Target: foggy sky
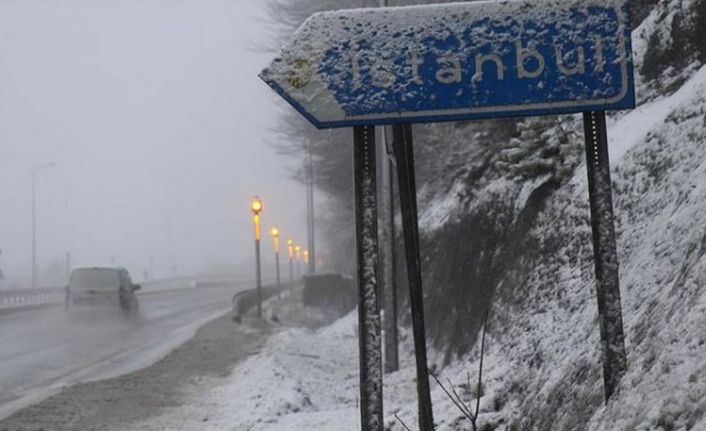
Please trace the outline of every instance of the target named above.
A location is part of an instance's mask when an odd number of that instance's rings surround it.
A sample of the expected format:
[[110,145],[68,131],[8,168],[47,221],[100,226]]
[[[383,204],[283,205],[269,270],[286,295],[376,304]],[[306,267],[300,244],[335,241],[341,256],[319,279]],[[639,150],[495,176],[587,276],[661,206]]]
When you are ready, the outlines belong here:
[[[152,262],[157,277],[171,275],[172,263],[180,274],[193,273],[215,263],[235,264],[252,258],[252,229],[248,201],[256,193],[265,200],[264,225],[279,224],[286,235],[305,241],[305,193],[288,178],[287,160],[278,157],[267,143],[276,137],[267,132],[281,104],[256,75],[274,54],[257,52],[253,47],[272,41],[259,0],[0,0],[0,250],[0,265],[7,278],[29,280],[31,257],[31,168],[52,161],[58,166],[37,173],[38,259],[41,271],[70,252],[73,266],[114,264],[127,266],[138,280]],[[271,252],[271,244],[266,240],[262,253]]]

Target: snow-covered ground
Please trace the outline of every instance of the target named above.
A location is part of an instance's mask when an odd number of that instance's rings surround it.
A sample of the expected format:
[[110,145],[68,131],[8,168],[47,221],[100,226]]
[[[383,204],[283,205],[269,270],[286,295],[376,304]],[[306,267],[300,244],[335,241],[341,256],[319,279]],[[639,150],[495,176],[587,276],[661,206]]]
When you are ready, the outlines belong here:
[[[193,429],[220,431],[225,430],[257,430],[280,431],[303,430],[359,430],[360,416],[358,408],[358,344],[356,311],[329,326],[317,331],[298,328],[287,329],[270,338],[261,352],[238,366],[229,378],[213,381],[214,388],[206,393],[189,394],[186,405],[167,410],[164,414],[140,424],[138,429],[151,430],[170,430]],[[386,424],[399,427],[394,415],[398,414],[405,423],[416,428],[414,366],[411,360],[410,345],[406,342],[403,346],[402,370],[385,376],[385,410]],[[452,429],[458,412],[437,386],[432,392],[439,429]],[[460,363],[443,371],[443,376],[468,378]],[[495,365],[487,374],[489,379],[508,371]],[[487,410],[486,401],[482,401],[482,409]]]
[[354,313],[325,329],[318,331],[296,328],[285,330],[270,338],[261,352],[238,366],[229,378],[214,383],[216,387],[204,394],[192,394],[185,406],[172,409],[164,414],[142,424],[141,429],[261,430],[280,430],[309,429],[313,430],[356,429],[359,417],[355,404],[357,393],[357,337],[354,325],[357,320]]

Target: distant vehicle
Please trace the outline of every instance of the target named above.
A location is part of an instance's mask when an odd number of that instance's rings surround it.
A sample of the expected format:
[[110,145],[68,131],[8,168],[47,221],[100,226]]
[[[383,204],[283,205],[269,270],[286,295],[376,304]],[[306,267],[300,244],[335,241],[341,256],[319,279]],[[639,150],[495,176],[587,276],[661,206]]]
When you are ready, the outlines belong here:
[[127,270],[123,268],[97,267],[90,268],[77,268],[72,271],[66,293],[66,308],[83,307],[94,307],[105,306],[117,308],[125,315],[136,315],[139,306],[135,292],[141,289],[141,285],[133,283]]

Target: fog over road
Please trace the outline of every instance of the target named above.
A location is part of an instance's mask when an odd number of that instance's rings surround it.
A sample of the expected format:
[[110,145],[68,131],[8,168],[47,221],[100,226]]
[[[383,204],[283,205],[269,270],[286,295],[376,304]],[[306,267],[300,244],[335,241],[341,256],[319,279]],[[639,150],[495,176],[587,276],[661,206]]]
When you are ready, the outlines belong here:
[[67,313],[62,304],[0,314],[0,418],[53,393],[65,386],[81,381],[108,378],[147,366],[190,337],[200,325],[229,310],[233,293],[249,288],[251,283],[245,282],[225,287],[203,287],[139,295],[140,308],[138,316],[133,319],[124,318],[117,310],[93,309],[82,309],[75,313]]

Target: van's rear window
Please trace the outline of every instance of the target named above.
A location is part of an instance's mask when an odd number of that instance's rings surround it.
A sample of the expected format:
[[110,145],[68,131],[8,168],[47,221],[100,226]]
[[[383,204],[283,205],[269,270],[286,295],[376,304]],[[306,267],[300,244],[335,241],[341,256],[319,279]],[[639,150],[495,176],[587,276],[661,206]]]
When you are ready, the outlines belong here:
[[70,288],[83,289],[114,289],[118,288],[120,283],[118,271],[111,269],[79,269],[72,272],[70,279]]

